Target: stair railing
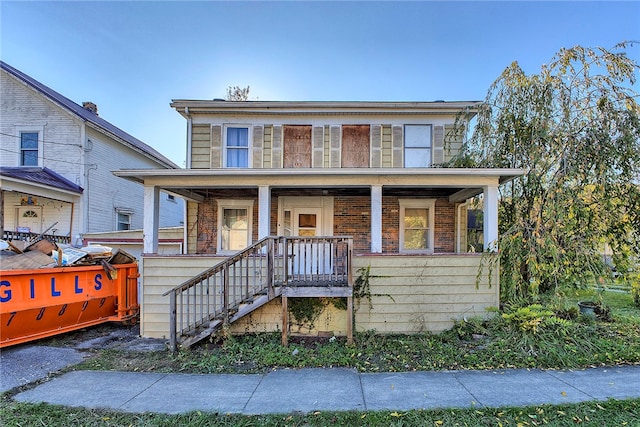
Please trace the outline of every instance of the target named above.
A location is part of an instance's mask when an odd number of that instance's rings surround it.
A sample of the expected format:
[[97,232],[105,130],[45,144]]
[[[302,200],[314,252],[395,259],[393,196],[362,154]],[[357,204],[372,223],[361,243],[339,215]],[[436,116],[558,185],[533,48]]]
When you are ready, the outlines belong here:
[[244,302],[250,302],[255,295],[266,292],[270,301],[275,295],[274,286],[352,286],[351,266],[352,248],[352,238],[335,236],[325,237],[271,237],[264,238],[163,294],[170,297],[170,323],[169,327],[170,345],[172,352],[177,349],[178,336],[195,335],[200,328],[207,327],[214,322],[223,322],[227,324],[238,306]]
[[274,295],[274,281],[282,280],[282,271],[275,268],[278,247],[275,243],[276,238],[266,237],[163,294],[163,296],[170,295],[170,346],[173,351],[177,348],[177,336],[192,334],[200,327],[218,318],[227,323],[231,315],[230,310],[260,292],[266,291],[270,298]]

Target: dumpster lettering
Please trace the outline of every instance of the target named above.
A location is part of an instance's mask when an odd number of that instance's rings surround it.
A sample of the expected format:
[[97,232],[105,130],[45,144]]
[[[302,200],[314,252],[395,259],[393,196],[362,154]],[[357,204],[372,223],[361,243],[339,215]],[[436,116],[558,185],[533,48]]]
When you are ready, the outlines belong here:
[[[0,295],[0,302],[7,302],[11,300],[12,294],[10,289],[4,289]],[[5,280],[4,280],[0,282],[0,287],[5,287],[10,288],[10,282]]]
[[[0,303],[8,302],[12,300],[13,295],[11,287],[12,287],[11,281],[7,280],[2,280],[0,283]],[[56,277],[51,277],[50,282],[50,291],[49,296],[54,297],[60,297],[65,292],[65,286],[60,287],[60,284],[56,282]],[[29,281],[29,299],[34,300],[38,297],[43,297],[40,292],[36,292],[36,280],[32,277]],[[93,277],[93,282],[92,286],[95,291],[99,291],[103,289],[103,275],[99,273]],[[76,275],[74,278],[74,294],[84,294],[84,288],[80,281],[80,276]]]
[[56,282],[55,277],[52,277],[51,280],[51,296],[53,297],[57,297],[61,295],[61,292],[57,290],[56,291],[55,282]]

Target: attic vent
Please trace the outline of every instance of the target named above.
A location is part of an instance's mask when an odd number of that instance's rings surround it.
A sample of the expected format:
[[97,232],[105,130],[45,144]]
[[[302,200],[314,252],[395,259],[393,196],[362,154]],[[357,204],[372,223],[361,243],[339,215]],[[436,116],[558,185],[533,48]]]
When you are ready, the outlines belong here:
[[98,115],[98,108],[96,104],[92,102],[83,102],[82,107],[89,111],[90,111],[95,114]]

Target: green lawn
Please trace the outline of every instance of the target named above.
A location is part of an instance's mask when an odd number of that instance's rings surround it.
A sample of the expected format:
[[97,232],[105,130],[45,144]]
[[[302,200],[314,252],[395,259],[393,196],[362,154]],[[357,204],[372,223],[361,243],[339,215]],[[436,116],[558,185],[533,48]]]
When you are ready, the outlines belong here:
[[[292,338],[288,347],[281,346],[279,333],[250,334],[207,343],[172,354],[167,351],[144,353],[107,350],[97,351],[86,361],[71,369],[89,369],[167,372],[228,373],[264,372],[277,367],[353,367],[363,372],[384,372],[453,369],[542,368],[577,368],[621,364],[640,364],[640,309],[634,305],[630,294],[622,292],[603,292],[600,296],[610,311],[605,320],[578,314],[577,301],[594,298],[594,292],[581,291],[538,305],[510,306],[487,321],[475,318],[459,322],[449,331],[440,334],[380,335],[372,331],[355,334],[355,345],[347,346],[343,339]],[[1,425],[30,426],[64,426],[71,425],[94,426],[323,426],[327,425],[408,426],[576,426],[639,426],[640,400],[593,402],[571,405],[518,408],[447,410],[392,412],[322,412],[306,415],[250,416],[196,413],[175,416],[154,414],[129,414],[18,403],[11,400],[11,392],[2,396],[0,415]]]

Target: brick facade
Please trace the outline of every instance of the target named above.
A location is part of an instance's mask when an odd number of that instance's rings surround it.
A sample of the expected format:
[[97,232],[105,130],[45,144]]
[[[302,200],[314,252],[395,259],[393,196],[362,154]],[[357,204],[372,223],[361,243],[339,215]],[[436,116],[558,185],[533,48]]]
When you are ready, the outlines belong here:
[[[370,253],[371,241],[371,204],[369,195],[354,194],[352,195],[335,193],[334,201],[333,234],[353,236],[354,240],[354,253]],[[252,225],[252,241],[258,240],[258,205],[257,190],[211,190],[204,202],[198,205],[197,248],[198,253],[217,253],[217,232],[216,227],[218,215],[215,199],[254,199]],[[443,198],[438,198],[435,207],[435,236],[434,253],[453,253],[455,249],[455,205]],[[382,202],[382,227],[383,253],[397,253],[399,249],[399,196],[384,195]],[[291,195],[288,191],[273,192],[271,200],[270,235],[277,235],[278,196]],[[312,190],[296,192],[299,195],[318,195]]]

